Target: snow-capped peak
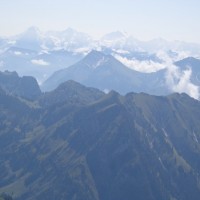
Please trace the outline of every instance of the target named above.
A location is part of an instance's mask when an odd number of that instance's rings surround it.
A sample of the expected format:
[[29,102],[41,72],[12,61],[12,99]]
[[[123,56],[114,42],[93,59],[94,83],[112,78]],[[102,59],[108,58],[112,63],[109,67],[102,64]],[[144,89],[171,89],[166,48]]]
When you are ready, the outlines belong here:
[[39,28],[33,26],[29,28],[27,30],[18,36],[21,38],[27,38],[31,39],[36,38],[42,38],[43,35],[39,29]]
[[115,31],[117,32],[112,32],[107,34],[102,37],[102,40],[107,40],[112,41],[126,38],[127,36],[127,34],[119,31]]

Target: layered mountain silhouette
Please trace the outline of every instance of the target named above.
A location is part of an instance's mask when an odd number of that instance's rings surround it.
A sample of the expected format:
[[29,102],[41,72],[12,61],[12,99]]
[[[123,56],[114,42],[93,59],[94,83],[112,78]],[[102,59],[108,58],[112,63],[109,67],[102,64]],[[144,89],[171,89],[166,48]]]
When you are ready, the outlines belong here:
[[62,67],[67,67],[77,62],[82,58],[83,58],[83,55],[79,53],[75,54],[66,50],[62,49],[58,49],[50,51],[40,51],[32,50],[25,48],[14,46],[15,47],[10,47],[0,54],[0,63],[1,71],[6,71],[4,70],[13,71],[17,71],[17,73],[21,76],[34,76],[40,82],[41,82],[47,79],[51,74],[57,70],[64,68]]
[[35,78],[28,76],[19,77],[17,73],[16,72],[12,72],[6,71],[4,72],[0,72],[0,87],[6,91],[7,93],[21,97],[26,98],[24,99],[34,100],[40,96],[41,94],[41,92],[38,84]]
[[52,106],[58,104],[67,104],[74,105],[72,104],[78,105],[80,102],[80,105],[84,105],[89,103],[87,102],[91,102],[99,99],[104,96],[104,93],[101,91],[97,89],[86,87],[74,81],[70,80],[70,81],[65,82],[60,85],[54,90],[46,93],[42,95],[41,96],[38,100],[40,105],[45,106],[45,107]]
[[128,68],[112,56],[104,54],[101,52],[93,50],[84,58],[79,62],[65,69],[56,72],[48,79],[43,83],[41,87],[43,91],[49,91],[55,89],[59,84],[68,80],[73,80],[81,83],[85,85],[97,88],[101,90],[106,91],[115,90],[123,94],[133,91],[136,92],[145,92],[153,94],[166,94],[168,89],[166,87],[163,79],[165,70],[161,70],[155,73],[144,73],[138,72]]
[[[71,66],[78,62],[81,63],[83,58],[93,49],[101,51],[106,55],[112,55],[122,63],[133,71],[127,78],[127,70],[123,70],[121,81],[123,82],[121,86],[115,79],[119,79],[118,75],[119,71],[114,74],[115,78],[106,81],[105,75],[108,79],[108,73],[112,72],[111,65],[115,61],[108,61],[109,66],[109,70],[105,72],[99,68],[86,79],[82,82],[78,79],[72,79],[82,83],[88,86],[96,87],[102,90],[108,91],[113,89],[123,94],[131,91],[140,92],[147,92],[151,94],[162,95],[173,91],[173,85],[170,89],[165,82],[165,70],[160,69],[167,69],[166,63],[173,63],[189,56],[194,56],[198,58],[200,54],[200,46],[197,44],[192,44],[179,41],[170,42],[160,38],[149,41],[140,41],[136,39],[128,34],[117,31],[107,34],[98,40],[94,39],[86,33],[82,33],[71,28],[68,28],[62,31],[54,31],[42,32],[36,27],[31,27],[20,34],[8,37],[7,38],[3,37],[0,38],[0,67],[1,71],[9,70],[10,71],[16,71],[21,76],[34,76],[40,84],[44,82],[44,91],[54,89],[59,85],[52,83],[52,84],[45,82],[54,72]],[[198,76],[191,79],[192,83],[199,86]],[[188,93],[187,86],[180,91]],[[96,76],[97,70],[104,74],[102,75]],[[100,83],[103,78],[105,80],[105,84]],[[95,86],[93,79],[98,79]],[[98,62],[91,65],[94,66],[99,64]],[[136,74],[133,78],[131,74]],[[189,64],[193,65],[192,60]],[[185,73],[181,71],[180,75]],[[112,60],[111,56],[108,60]],[[66,80],[70,80],[68,76]]]
[[0,171],[0,193],[5,192],[12,195],[16,200],[21,199],[32,200],[36,199],[53,200],[57,199],[64,200],[68,199],[81,200],[119,200],[123,199],[130,200],[134,199],[141,200],[167,200],[171,199],[182,200],[198,200],[200,195],[199,181],[200,165],[200,126],[199,122],[200,114],[200,103],[185,94],[174,94],[164,97],[153,96],[143,93],[129,93],[123,96],[114,91],[105,94],[96,89],[89,88],[72,81],[67,81],[54,90],[44,94],[34,101],[25,101],[0,89],[0,129]]

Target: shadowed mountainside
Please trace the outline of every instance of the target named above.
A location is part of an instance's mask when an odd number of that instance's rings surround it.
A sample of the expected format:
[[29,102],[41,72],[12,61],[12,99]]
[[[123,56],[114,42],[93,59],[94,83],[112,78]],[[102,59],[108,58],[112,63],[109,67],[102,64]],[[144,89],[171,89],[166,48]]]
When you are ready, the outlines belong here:
[[165,97],[157,97],[142,93],[138,94],[132,93],[122,96],[113,91],[107,94],[103,94],[98,90],[85,87],[72,81],[65,83],[52,92],[44,94],[34,104],[25,102],[0,90],[0,106],[1,110],[0,117],[0,160],[0,192],[14,193],[16,199],[34,200],[38,199],[53,200],[58,199],[63,200],[67,199],[82,200],[119,200],[123,199],[152,200],[198,200],[200,193],[200,181],[199,177],[200,169],[200,126],[199,122],[200,114],[200,103],[184,94],[175,94]]
[[35,78],[28,76],[19,77],[17,73],[16,72],[12,72],[6,71],[4,72],[0,72],[0,87],[4,89],[7,93],[21,97],[26,98],[24,99],[34,100],[40,96],[41,94],[41,92],[38,84]]

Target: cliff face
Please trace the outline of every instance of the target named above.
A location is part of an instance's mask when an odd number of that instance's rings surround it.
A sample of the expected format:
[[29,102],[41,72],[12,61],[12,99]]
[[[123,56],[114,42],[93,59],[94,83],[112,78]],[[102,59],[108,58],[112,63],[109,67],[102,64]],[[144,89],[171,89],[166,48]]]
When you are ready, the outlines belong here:
[[15,72],[10,72],[6,71],[4,72],[0,72],[0,87],[4,89],[7,93],[22,97],[30,100],[34,100],[40,96],[41,94],[41,92],[38,84],[34,77],[28,76],[19,77],[17,73]]

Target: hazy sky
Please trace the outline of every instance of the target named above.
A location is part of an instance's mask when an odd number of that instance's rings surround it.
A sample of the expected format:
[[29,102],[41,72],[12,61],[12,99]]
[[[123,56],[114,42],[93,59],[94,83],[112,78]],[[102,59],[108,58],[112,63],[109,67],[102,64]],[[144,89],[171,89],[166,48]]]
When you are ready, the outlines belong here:
[[138,39],[145,40],[161,37],[170,40],[182,40],[200,43],[200,0],[0,0],[0,36],[11,35],[22,32],[30,26],[36,26],[43,31],[48,30],[63,30],[69,27],[85,32],[97,37],[102,35],[105,33],[118,30],[128,32]]

